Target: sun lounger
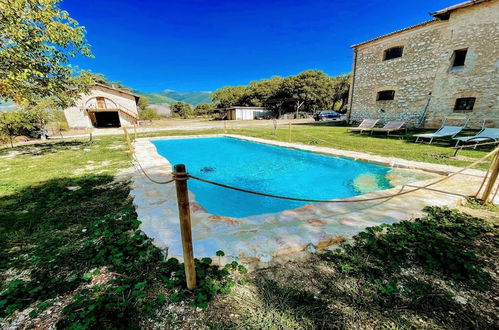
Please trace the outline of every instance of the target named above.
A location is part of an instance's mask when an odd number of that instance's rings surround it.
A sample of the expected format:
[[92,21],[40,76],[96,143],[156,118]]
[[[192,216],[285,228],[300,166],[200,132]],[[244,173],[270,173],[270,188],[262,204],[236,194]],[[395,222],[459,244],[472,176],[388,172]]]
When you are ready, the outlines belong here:
[[431,144],[434,139],[447,138],[452,138],[462,131],[464,128],[464,126],[443,126],[437,130],[437,131],[433,133],[421,134],[417,134],[413,136],[417,137],[415,142],[418,142],[420,138],[421,139],[430,139],[429,144]]
[[402,127],[405,125],[405,121],[389,121],[389,122],[385,124],[382,128],[374,128],[371,130],[371,134],[374,132],[380,132],[385,133],[388,135],[391,133],[399,131],[406,130],[406,128]]
[[457,142],[456,141],[456,146],[458,146],[460,142],[473,142],[477,144],[480,142],[488,141],[492,140],[491,142],[495,141],[499,141],[499,128],[483,128],[479,133],[473,136],[470,136],[454,138]]
[[358,132],[362,133],[363,132],[367,132],[372,130],[379,120],[371,119],[364,119],[358,127],[348,129],[349,132]]

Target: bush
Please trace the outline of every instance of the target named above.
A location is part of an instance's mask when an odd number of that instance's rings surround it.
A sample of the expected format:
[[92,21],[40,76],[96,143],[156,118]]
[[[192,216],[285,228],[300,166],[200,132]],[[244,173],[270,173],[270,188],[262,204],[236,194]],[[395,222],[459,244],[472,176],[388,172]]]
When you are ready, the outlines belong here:
[[152,120],[161,118],[161,117],[157,112],[156,110],[150,107],[148,107],[143,110],[140,110],[139,113],[139,120]]
[[182,102],[178,102],[171,105],[171,110],[173,115],[179,117],[183,118],[187,118],[193,114],[193,112],[189,104]]

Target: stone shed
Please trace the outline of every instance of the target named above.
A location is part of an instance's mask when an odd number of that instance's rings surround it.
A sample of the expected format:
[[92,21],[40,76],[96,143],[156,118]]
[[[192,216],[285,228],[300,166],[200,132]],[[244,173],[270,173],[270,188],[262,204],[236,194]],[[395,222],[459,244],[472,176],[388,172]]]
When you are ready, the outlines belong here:
[[137,104],[139,96],[130,92],[125,91],[101,84],[94,84],[90,89],[89,93],[80,95],[75,105],[64,110],[65,116],[70,127],[73,128],[90,128],[94,127],[99,128],[130,126],[137,124],[138,116]]
[[431,20],[352,46],[354,52],[352,82],[349,99],[349,121],[359,121],[365,118],[377,118],[383,122],[396,119],[406,120],[411,126],[438,127],[445,118],[458,116],[470,119],[469,126],[475,128],[480,127],[484,119],[492,118],[491,123],[498,123],[499,113],[499,0],[475,0],[465,2],[431,13]]

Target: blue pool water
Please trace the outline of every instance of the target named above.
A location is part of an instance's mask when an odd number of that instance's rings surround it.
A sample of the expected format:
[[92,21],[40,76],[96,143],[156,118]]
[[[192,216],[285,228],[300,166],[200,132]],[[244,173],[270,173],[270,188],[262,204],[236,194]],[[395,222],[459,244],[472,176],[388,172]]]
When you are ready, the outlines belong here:
[[[164,156],[172,165],[181,163],[185,164],[188,172],[193,175],[229,185],[272,194],[311,199],[330,199],[350,197],[366,192],[363,186],[366,182],[372,186],[371,190],[387,189],[391,187],[386,175],[391,168],[352,160],[328,156],[310,152],[257,143],[226,137],[215,137],[213,138],[194,138],[153,141],[160,155]],[[251,215],[277,212],[302,206],[307,203],[263,197],[226,189],[191,179],[188,183],[189,188],[196,196],[196,201],[211,214],[233,217],[243,217]]]

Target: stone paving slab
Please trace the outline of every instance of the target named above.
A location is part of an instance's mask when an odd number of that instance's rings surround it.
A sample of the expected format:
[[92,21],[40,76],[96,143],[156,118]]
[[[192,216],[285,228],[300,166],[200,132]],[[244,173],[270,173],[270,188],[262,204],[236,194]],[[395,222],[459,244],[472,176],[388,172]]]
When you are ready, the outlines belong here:
[[[225,261],[237,260],[244,263],[263,264],[285,257],[311,252],[334,245],[371,226],[414,218],[422,215],[422,209],[427,205],[446,206],[455,206],[464,200],[464,196],[475,194],[485,172],[477,170],[467,170],[464,175],[458,175],[431,187],[436,190],[422,190],[384,200],[352,203],[326,203],[308,204],[298,208],[275,213],[258,215],[241,218],[234,218],[210,214],[197,203],[195,194],[189,191],[195,257],[214,257],[217,250],[223,250],[226,255]],[[391,166],[396,171],[392,183],[399,184],[393,188],[357,196],[347,199],[362,199],[393,194],[426,184],[460,169],[452,166],[424,163],[329,148],[274,141],[235,135],[199,135],[189,136],[150,138],[138,138],[134,143],[135,153],[143,168],[154,178],[164,180],[171,178],[171,164],[163,157],[159,155],[150,140],[215,136],[228,136],[256,142],[294,148],[365,161]],[[175,188],[174,184],[160,185],[152,183],[137,170],[134,175],[131,192],[143,232],[153,239],[155,245],[168,251],[169,256],[181,258],[182,252]],[[430,178],[422,181],[412,182],[408,186],[405,177],[414,180],[421,177]],[[422,175],[418,170],[428,171]]]

